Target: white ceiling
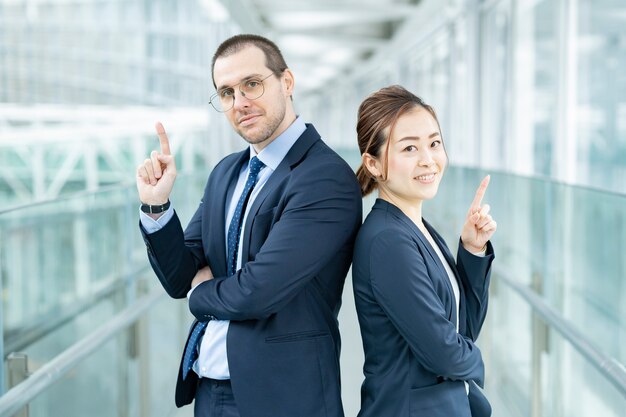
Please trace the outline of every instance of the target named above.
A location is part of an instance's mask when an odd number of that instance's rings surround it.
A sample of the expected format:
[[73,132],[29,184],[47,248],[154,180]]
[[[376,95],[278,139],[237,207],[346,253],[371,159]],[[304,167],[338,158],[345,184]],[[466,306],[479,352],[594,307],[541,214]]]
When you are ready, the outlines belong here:
[[318,0],[314,1],[296,0],[221,0],[223,7],[227,9],[231,19],[238,23],[244,32],[260,34],[276,42],[281,49],[289,66],[294,72],[299,90],[314,90],[324,85],[327,81],[349,73],[381,49],[385,48],[406,20],[415,14],[422,0]]

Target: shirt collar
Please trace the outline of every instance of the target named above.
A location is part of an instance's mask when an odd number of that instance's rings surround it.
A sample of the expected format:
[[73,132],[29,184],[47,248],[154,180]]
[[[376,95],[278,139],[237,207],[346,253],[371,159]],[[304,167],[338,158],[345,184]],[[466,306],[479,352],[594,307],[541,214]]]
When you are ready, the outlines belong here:
[[277,137],[259,153],[257,154],[252,145],[250,145],[250,159],[256,155],[265,165],[275,171],[293,145],[306,129],[306,126],[303,120],[298,116],[294,122],[282,133]]

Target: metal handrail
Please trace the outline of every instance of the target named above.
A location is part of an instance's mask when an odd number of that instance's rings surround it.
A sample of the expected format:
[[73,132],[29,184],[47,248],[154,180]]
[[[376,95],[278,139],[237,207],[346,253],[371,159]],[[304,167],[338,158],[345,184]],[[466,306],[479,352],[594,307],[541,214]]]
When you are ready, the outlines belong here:
[[[110,192],[114,192],[122,190],[133,190],[136,186],[134,182],[128,181],[123,181],[121,182],[113,183],[93,189],[82,190],[52,198],[36,200],[0,208],[0,216],[12,212],[21,211],[27,209],[32,209],[33,207],[57,203],[63,201],[71,201],[82,198],[94,196]],[[182,179],[207,178],[206,174],[190,173],[178,173],[177,178],[178,182]],[[139,207],[139,203],[137,201],[137,207]]]
[[88,336],[77,342],[36,371],[27,379],[10,390],[0,398],[0,417],[10,417],[29,403],[38,395],[70,371],[83,360],[97,350],[110,339],[136,322],[143,313],[159,301],[165,298],[165,292],[158,288],[145,296],[141,297],[138,301],[124,310]]
[[126,181],[126,182],[113,183],[105,186],[101,186],[96,189],[90,189],[78,191],[69,194],[58,196],[53,198],[36,200],[10,206],[0,209],[0,215],[11,212],[20,211],[26,209],[32,209],[33,206],[38,206],[56,203],[63,201],[70,201],[75,199],[88,197],[108,192],[130,189],[134,186],[134,183]]
[[516,282],[503,271],[497,268],[495,270],[497,277],[501,281],[523,298],[532,308],[535,313],[542,318],[548,326],[556,331],[569,343],[591,364],[620,392],[622,396],[626,398],[626,367],[615,359],[605,354],[590,342],[584,334],[578,330],[555,309],[547,304],[540,296],[528,287]]

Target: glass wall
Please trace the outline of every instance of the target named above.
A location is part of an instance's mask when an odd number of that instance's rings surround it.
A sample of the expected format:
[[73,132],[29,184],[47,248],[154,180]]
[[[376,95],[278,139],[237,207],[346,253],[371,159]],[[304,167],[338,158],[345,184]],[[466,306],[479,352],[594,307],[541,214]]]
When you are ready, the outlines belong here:
[[0,102],[33,103],[149,104],[206,105],[211,87],[209,72],[211,53],[222,40],[236,32],[237,27],[199,0],[119,0],[105,1],[101,0],[60,2],[49,0],[33,2],[22,0],[0,0]]
[[444,134],[444,139],[451,163],[459,165],[470,165],[477,159],[478,151],[472,140],[477,136],[477,131],[479,124],[472,109],[480,105],[479,84],[467,81],[475,78],[478,68],[479,56],[478,41],[471,36],[478,24],[478,10],[474,13],[468,13],[460,14],[456,20],[452,23],[451,30],[450,74],[451,80],[449,94],[449,112],[440,115],[447,118],[447,130]]
[[573,4],[575,19],[572,23],[573,41],[576,54],[576,70],[575,74],[577,101],[575,113],[575,126],[577,141],[576,163],[577,181],[595,187],[612,189],[626,192],[626,72],[624,68],[626,64],[626,5],[621,0],[579,0]]
[[478,151],[476,163],[481,167],[492,168],[498,168],[507,165],[507,149],[512,143],[509,132],[511,115],[510,77],[511,47],[510,33],[511,25],[511,15],[510,2],[502,1],[486,5],[480,14],[480,35],[481,55],[480,78],[481,94],[479,136],[475,144]]
[[507,154],[508,164],[515,172],[547,176],[556,176],[557,170],[554,165],[559,164],[561,159],[558,154],[556,145],[558,134],[559,110],[563,104],[559,99],[560,77],[559,50],[561,32],[558,2],[541,0],[536,2],[516,2],[514,12],[517,17],[517,22],[513,31],[516,42],[513,51],[513,82],[511,87],[514,99],[510,121],[513,131],[507,136],[512,139],[507,141],[511,149]]
[[[304,99],[317,104],[306,107],[315,109],[315,119],[327,120],[331,110],[335,119],[353,120],[359,103],[370,93],[383,86],[400,83],[434,105],[440,117],[452,164],[504,170],[516,174],[549,178],[562,182],[626,194],[626,106],[620,93],[625,90],[624,59],[626,4],[619,0],[592,1],[588,0],[449,0],[433,9],[431,1],[424,1],[424,9],[432,14],[426,16],[416,15],[412,25],[420,30],[402,32],[404,39],[394,39],[386,51],[369,64],[354,70],[352,76],[343,77],[328,85],[317,94]],[[356,144],[354,125],[333,129],[333,135],[344,148]],[[330,107],[324,106],[332,97],[358,97]]]
[[[162,289],[148,264],[145,247],[138,229],[139,215],[135,186],[130,186],[76,196],[48,203],[36,204],[16,210],[0,212],[0,280],[2,284],[1,317],[3,355],[18,351],[28,354],[29,371],[34,372],[74,344],[95,332],[149,291]],[[165,417],[171,415],[174,409],[173,396],[180,354],[192,317],[184,300],[171,300],[164,295],[142,318],[138,324],[102,345],[94,354],[40,395],[30,405],[30,416],[82,416],[87,414],[99,416],[140,415],[139,410],[149,409],[141,415]],[[178,177],[172,198],[182,222],[186,224],[199,203],[206,177]]]
[[[527,302],[501,279],[500,275],[530,288],[582,335],[584,343],[622,364],[626,363],[626,281],[626,262],[620,251],[626,244],[626,196],[546,181],[492,172],[492,179],[484,202],[491,206],[491,212],[498,223],[498,230],[493,240],[496,256],[486,332],[481,335],[479,344],[487,361],[488,390],[508,404],[519,416],[536,415],[558,417],[601,415],[619,417],[626,409],[626,398],[566,340],[534,315]],[[437,197],[425,204],[424,217],[442,231],[449,245],[455,246],[469,205],[477,186],[486,172],[469,169],[451,168],[444,179]],[[531,414],[535,407],[543,411],[538,414]]]

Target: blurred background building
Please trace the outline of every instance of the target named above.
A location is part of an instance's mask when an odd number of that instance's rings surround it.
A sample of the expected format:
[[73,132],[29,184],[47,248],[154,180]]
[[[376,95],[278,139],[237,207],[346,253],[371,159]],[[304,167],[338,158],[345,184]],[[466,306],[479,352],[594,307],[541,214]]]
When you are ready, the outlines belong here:
[[[138,202],[134,184],[135,167],[158,145],[153,125],[159,119],[168,130],[181,174],[175,188],[176,208],[184,222],[196,208],[209,170],[222,156],[245,147],[223,118],[207,104],[213,89],[210,71],[211,55],[222,40],[236,33],[251,32],[267,36],[280,46],[296,78],[295,108],[355,168],[359,162],[355,130],[357,106],[369,93],[389,84],[403,84],[437,109],[451,164],[437,199],[425,206],[425,215],[454,244],[476,185],[486,172],[493,176],[487,198],[500,227],[494,242],[497,251],[489,317],[479,343],[487,364],[487,394],[494,406],[494,416],[547,417],[626,416],[626,189],[626,5],[623,0],[317,0],[0,0],[0,217],[1,337],[0,416],[25,415],[38,416],[190,416],[190,409],[174,410],[173,389],[180,351],[191,317],[184,302],[167,299],[149,268],[138,230]],[[346,416],[358,413],[363,353],[348,278],[340,320],[343,335],[342,368]],[[374,200],[364,200],[365,214]]]

